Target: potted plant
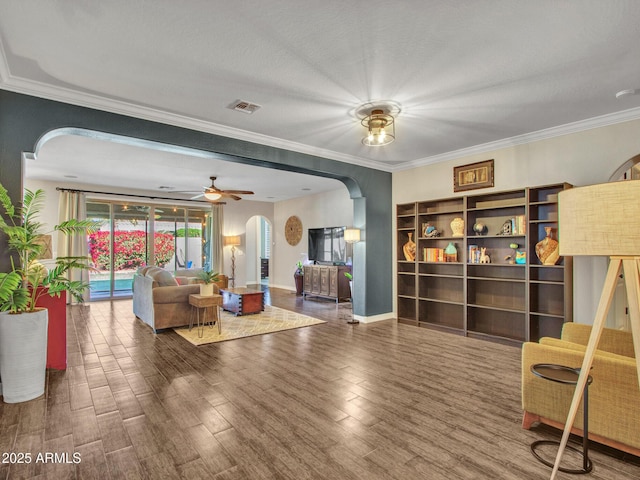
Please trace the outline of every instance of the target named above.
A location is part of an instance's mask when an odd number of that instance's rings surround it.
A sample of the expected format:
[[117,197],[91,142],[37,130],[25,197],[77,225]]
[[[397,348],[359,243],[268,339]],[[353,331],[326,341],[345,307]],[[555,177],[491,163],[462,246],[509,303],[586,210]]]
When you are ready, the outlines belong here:
[[210,296],[214,295],[213,288],[214,283],[219,281],[218,274],[217,272],[203,270],[198,272],[197,276],[203,283],[200,284],[200,295],[205,296]]
[[[14,403],[34,399],[44,393],[46,362],[48,314],[46,309],[37,307],[37,301],[43,295],[58,296],[65,290],[79,302],[83,302],[83,293],[89,285],[85,282],[72,280],[67,276],[72,269],[89,269],[88,257],[58,257],[51,269],[43,268],[36,260],[45,248],[41,238],[49,232],[42,232],[44,227],[37,218],[44,204],[44,191],[39,189],[34,192],[26,189],[20,208],[13,205],[6,189],[0,183],[0,203],[5,217],[0,216],[0,229],[5,235],[11,259],[12,271],[0,273],[0,374],[5,402]],[[87,232],[97,230],[102,223],[90,220],[81,221],[73,219],[55,226],[52,231],[66,234]]]
[[304,277],[304,273],[303,264],[301,260],[296,263],[296,269],[294,273],[294,279],[296,290],[296,295],[300,297],[303,293]]

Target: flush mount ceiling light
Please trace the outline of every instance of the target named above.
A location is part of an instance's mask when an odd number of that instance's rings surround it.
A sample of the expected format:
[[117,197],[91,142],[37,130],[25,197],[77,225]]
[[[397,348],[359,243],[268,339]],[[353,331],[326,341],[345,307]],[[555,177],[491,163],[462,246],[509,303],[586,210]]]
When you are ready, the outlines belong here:
[[357,114],[366,130],[364,137],[362,139],[362,143],[367,146],[383,146],[392,143],[395,139],[395,120],[400,111],[400,106],[392,102],[386,103],[368,103],[362,106],[357,110]]

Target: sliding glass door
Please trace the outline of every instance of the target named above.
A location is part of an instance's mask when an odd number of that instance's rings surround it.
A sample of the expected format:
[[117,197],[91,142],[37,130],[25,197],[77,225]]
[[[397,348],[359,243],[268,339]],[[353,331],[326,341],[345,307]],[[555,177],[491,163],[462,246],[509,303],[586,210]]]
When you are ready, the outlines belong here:
[[147,240],[150,226],[149,215],[149,208],[142,206],[132,206],[125,204],[94,202],[87,202],[87,218],[103,220],[103,226],[100,231],[89,236],[89,252],[94,270],[90,271],[90,300],[129,296],[132,294],[131,286],[133,275],[138,267],[148,264],[148,255]]
[[89,252],[94,269],[90,273],[90,300],[119,298],[131,296],[133,275],[141,266],[154,265],[173,271],[182,268],[210,268],[211,262],[210,240],[211,236],[210,209],[192,209],[162,205],[148,205],[92,200],[87,202],[87,218],[104,221],[101,230],[89,236]]

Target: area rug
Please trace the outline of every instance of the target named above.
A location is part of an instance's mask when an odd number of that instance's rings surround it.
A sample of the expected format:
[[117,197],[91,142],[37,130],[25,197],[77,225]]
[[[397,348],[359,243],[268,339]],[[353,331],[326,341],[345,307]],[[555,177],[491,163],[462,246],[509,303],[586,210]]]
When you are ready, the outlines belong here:
[[199,339],[195,324],[190,332],[188,327],[173,328],[176,333],[194,345],[200,345],[271,333],[326,323],[321,320],[276,307],[267,305],[262,313],[240,316],[221,310],[221,323],[222,331],[219,335],[217,325],[212,328],[205,326],[203,337]]

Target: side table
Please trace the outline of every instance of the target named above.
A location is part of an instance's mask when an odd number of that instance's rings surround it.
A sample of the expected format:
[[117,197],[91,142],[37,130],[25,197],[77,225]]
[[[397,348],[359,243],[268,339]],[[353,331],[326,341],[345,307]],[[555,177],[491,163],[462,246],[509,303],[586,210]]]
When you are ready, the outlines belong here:
[[[576,385],[580,372],[580,368],[573,368],[566,366],[554,364],[535,364],[531,366],[531,372],[538,377],[564,384],[572,385]],[[571,450],[583,457],[583,464],[582,469],[570,469],[561,467],[557,470],[567,473],[574,474],[582,474],[589,473],[594,466],[588,456],[588,387],[592,382],[593,378],[589,375],[584,389],[583,396],[583,447],[582,452],[575,448],[567,445],[566,448]],[[536,452],[536,448],[541,445],[555,445],[559,446],[561,442],[550,440],[539,440],[532,443],[530,447],[532,454],[542,463],[552,468],[555,464],[544,459]]]
[[[191,330],[193,326],[194,309],[197,319],[197,329],[198,337],[202,338],[204,334],[204,327],[206,323],[207,315],[208,311],[215,308],[215,312],[212,312],[216,318],[209,322],[212,329],[215,322],[218,328],[218,333],[221,333],[221,319],[219,309],[222,304],[222,296],[217,294],[205,296],[198,294],[189,294],[189,303],[192,307],[192,309],[190,317],[189,330]],[[200,310],[203,309],[202,324],[200,322]]]

